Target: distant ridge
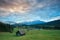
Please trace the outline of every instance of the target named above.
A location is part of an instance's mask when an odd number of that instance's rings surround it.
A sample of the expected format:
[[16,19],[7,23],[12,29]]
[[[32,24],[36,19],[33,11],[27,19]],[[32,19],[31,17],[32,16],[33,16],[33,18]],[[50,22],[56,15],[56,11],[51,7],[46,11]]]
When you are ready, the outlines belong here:
[[44,24],[45,22],[38,20],[34,21],[28,22],[23,22],[23,24],[29,25],[40,24]]
[[53,20],[55,21],[47,22],[46,25],[59,25],[60,27],[60,20]]

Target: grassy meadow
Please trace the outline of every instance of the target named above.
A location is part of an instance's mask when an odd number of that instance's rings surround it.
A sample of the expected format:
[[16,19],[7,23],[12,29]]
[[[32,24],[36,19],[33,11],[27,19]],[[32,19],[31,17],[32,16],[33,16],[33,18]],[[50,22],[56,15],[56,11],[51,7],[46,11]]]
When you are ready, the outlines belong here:
[[0,40],[60,40],[60,30],[35,30],[37,29],[27,31],[26,29],[25,32],[26,30],[26,35],[22,36],[16,36],[16,31],[19,30],[15,28],[13,32],[14,33],[4,32],[0,32]]

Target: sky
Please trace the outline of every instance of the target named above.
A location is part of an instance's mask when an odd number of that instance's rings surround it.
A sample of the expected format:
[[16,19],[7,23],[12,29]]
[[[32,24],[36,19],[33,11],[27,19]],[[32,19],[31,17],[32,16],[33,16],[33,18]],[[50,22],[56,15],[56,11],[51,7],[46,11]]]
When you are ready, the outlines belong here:
[[19,23],[20,22],[27,22],[39,20],[42,21],[47,22],[55,20],[60,19],[60,0],[0,0],[0,21],[5,22],[10,21]]

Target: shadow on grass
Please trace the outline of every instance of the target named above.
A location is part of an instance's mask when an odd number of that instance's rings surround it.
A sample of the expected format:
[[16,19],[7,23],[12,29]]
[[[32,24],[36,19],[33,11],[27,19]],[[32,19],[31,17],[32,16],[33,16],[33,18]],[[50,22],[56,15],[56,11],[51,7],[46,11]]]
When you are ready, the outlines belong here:
[[[11,35],[13,36],[11,37],[23,37],[21,36]],[[25,36],[27,35],[22,35]]]

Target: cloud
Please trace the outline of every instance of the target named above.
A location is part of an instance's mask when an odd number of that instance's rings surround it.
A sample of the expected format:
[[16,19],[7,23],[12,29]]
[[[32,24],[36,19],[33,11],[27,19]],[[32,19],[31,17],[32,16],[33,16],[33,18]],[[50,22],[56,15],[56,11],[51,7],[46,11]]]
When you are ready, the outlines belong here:
[[0,8],[4,8],[3,9],[8,11],[9,10],[11,12],[19,12],[20,11],[22,13],[28,11],[31,6],[25,1],[27,0],[1,0],[0,3]]
[[[43,4],[37,3],[37,0],[0,0],[0,11],[2,11],[2,13],[0,13],[1,14],[0,16],[2,16],[5,15],[6,16],[11,14],[10,12],[14,13],[17,12],[18,15],[18,11],[19,13],[26,13],[32,10],[33,9],[37,8],[37,7],[42,8],[44,5]],[[3,12],[3,11],[5,11]],[[6,12],[4,13],[4,12]],[[9,13],[10,13],[10,14]]]
[[[47,19],[51,19],[51,16],[53,16],[56,15],[58,12],[57,11],[59,11],[59,3],[60,3],[60,1],[57,0],[0,0],[0,17],[10,17],[13,16],[13,18],[12,19],[16,19],[14,17],[16,17],[18,21],[21,19],[21,21],[24,20],[26,21],[26,20],[29,21],[29,20],[36,20],[37,18],[39,20],[47,21]],[[16,17],[16,16],[19,16],[19,17]],[[53,11],[54,11],[54,14]],[[15,16],[15,15],[17,15]],[[31,17],[32,16],[32,17]],[[46,19],[46,20],[45,20]]]
[[39,4],[37,1],[38,0],[1,0],[0,3],[0,7],[11,11],[26,11],[31,9],[35,7],[40,7],[40,8],[44,6],[46,4],[45,1],[40,2]]

